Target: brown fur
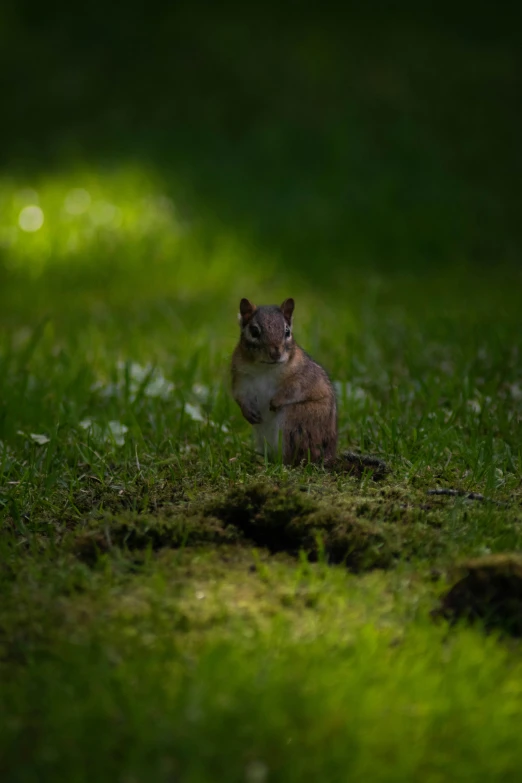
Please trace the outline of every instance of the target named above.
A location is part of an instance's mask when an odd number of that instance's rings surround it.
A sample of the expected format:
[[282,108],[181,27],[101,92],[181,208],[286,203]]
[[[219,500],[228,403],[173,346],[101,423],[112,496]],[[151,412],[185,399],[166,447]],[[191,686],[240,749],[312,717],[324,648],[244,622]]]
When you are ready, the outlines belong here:
[[232,388],[234,397],[246,419],[255,426],[259,448],[264,438],[275,452],[275,435],[279,432],[282,437],[282,457],[285,464],[297,464],[304,460],[313,462],[333,460],[336,454],[337,438],[337,419],[335,394],[331,383],[324,369],[310,358],[294,341],[291,331],[294,303],[292,299],[285,300],[281,306],[268,306],[256,307],[244,298],[240,304],[241,337],[232,357]]

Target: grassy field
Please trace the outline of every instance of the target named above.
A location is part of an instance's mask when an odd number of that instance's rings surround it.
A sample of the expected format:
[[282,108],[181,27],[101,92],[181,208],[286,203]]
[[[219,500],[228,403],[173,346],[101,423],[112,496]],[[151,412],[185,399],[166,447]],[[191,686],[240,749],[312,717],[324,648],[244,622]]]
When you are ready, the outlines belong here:
[[[350,54],[342,57],[344,37],[333,25],[324,34],[305,13],[294,32],[289,18],[224,21],[210,15],[200,28],[186,14],[166,21],[151,58],[121,59],[132,71],[98,95],[100,61],[89,70],[91,11],[72,71],[53,52],[68,26],[40,39],[13,22],[13,45],[38,62],[32,106],[38,108],[38,80],[52,85],[38,140],[21,137],[22,109],[3,130],[0,200],[0,777],[10,783],[41,781],[268,781],[516,781],[521,771],[522,672],[519,643],[490,617],[491,628],[435,622],[431,614],[454,579],[452,567],[467,558],[521,551],[522,545],[522,277],[518,193],[520,117],[513,102],[520,59],[514,43],[493,26],[451,35],[433,20],[396,20],[396,36],[389,37],[360,18],[349,33]],[[383,478],[269,464],[253,453],[248,426],[228,394],[228,361],[238,333],[236,315],[242,295],[262,304],[296,298],[295,338],[328,369],[338,392],[340,447],[385,459],[389,470]],[[172,75],[184,113],[182,120],[133,81],[143,61],[148,82],[159,73],[156,99]],[[178,66],[193,44],[202,55],[188,90],[170,61],[167,30],[183,39]],[[241,79],[227,52],[237,47],[246,73]],[[150,119],[121,133],[141,107]],[[427,494],[441,488],[463,491],[459,496]],[[86,107],[73,104],[79,81]],[[281,95],[270,91],[273,78],[280,78]],[[247,37],[254,24],[260,39]]]

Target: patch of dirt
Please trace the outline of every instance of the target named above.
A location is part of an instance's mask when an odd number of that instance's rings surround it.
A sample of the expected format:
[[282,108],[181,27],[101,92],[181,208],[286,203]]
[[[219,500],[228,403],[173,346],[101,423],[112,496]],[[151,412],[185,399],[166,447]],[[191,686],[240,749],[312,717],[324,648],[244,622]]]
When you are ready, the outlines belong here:
[[488,631],[497,630],[503,633],[518,637],[522,636],[522,556],[514,554],[499,554],[474,559],[463,563],[455,568],[454,577],[461,576],[458,580],[442,599],[441,606],[432,613],[434,618],[444,618],[453,623],[461,619],[471,623],[480,621]]
[[274,552],[284,551],[294,555],[304,550],[311,560],[317,560],[322,550],[330,563],[344,563],[353,570],[390,567],[395,557],[394,547],[383,529],[340,510],[327,508],[293,490],[256,485],[251,487],[234,489],[222,502],[208,506],[208,512],[229,525],[234,525],[242,531],[247,539]]

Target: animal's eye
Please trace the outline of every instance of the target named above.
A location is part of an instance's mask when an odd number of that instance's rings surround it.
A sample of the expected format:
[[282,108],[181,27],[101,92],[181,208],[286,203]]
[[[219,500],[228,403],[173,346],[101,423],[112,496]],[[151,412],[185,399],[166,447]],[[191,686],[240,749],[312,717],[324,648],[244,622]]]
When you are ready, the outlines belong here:
[[260,328],[254,325],[250,325],[250,333],[253,338],[257,339],[260,335]]
[[286,326],[285,331],[285,337],[288,338],[290,337],[291,333],[290,327],[288,326]]

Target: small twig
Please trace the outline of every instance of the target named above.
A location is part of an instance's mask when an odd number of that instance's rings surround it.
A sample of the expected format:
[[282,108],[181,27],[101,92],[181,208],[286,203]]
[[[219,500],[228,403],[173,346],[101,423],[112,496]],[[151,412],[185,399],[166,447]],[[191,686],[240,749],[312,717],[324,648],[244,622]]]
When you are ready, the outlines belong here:
[[492,503],[501,506],[508,506],[509,504],[505,502],[486,497],[480,493],[468,492],[464,490],[460,490],[445,488],[438,488],[426,491],[428,495],[440,495],[465,497],[466,499]]

